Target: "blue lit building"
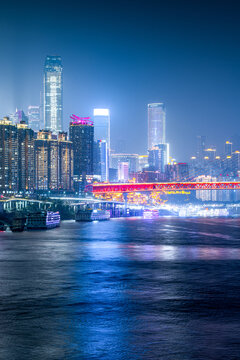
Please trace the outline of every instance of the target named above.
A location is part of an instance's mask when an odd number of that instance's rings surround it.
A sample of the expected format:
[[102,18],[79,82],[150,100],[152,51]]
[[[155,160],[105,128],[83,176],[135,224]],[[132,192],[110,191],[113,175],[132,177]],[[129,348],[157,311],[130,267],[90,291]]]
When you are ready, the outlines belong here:
[[57,132],[62,131],[63,113],[63,88],[62,69],[63,71],[61,56],[47,56],[45,61],[44,72],[44,94],[43,98],[44,126],[45,129],[56,133]]

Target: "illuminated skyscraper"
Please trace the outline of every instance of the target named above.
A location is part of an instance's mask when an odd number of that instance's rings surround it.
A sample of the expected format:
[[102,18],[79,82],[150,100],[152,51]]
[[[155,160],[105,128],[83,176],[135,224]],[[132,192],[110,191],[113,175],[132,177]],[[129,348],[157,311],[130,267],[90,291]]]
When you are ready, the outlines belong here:
[[45,61],[44,72],[44,96],[43,100],[44,114],[44,128],[51,131],[56,132],[62,131],[63,109],[63,88],[62,69],[63,71],[61,56],[47,56]]
[[69,140],[68,142],[66,133],[60,133],[57,138],[53,136],[51,131],[45,131],[39,131],[37,135],[37,139],[35,141],[35,163],[36,185],[36,190],[71,190],[72,186],[72,169],[73,163],[72,144]]
[[40,106],[29,106],[28,109],[28,120],[29,128],[33,129],[36,133],[37,132],[40,130]]
[[165,130],[166,114],[165,105],[162,103],[150,103],[152,104],[148,104],[148,150],[150,150],[155,146],[159,144],[164,144],[165,142]]
[[169,162],[169,144],[160,144],[156,146],[155,146],[150,150],[149,151],[148,159],[149,165],[149,169],[153,171],[159,171],[162,173],[166,172],[165,171],[165,164],[166,166]]
[[[102,140],[106,141],[106,145],[103,146],[106,147],[107,151],[107,160],[105,163],[107,167],[103,172],[107,175],[107,179],[105,180],[108,180],[108,171],[110,156],[110,114],[109,109],[94,109],[93,113],[94,117],[94,140],[97,141]],[[102,169],[103,171],[103,166]]]
[[32,192],[34,189],[34,167],[35,169],[34,162],[34,131],[28,127],[28,125],[23,122],[17,125],[18,139],[18,191],[26,192],[24,191]]
[[0,193],[3,194],[15,192],[18,190],[18,135],[17,128],[6,116],[3,120],[0,120]]
[[85,118],[76,116],[75,114],[71,116],[72,121],[70,123],[69,132],[70,140],[72,141],[73,145],[74,168],[73,173],[74,173],[74,177],[80,179],[81,176],[92,175],[93,173],[93,157],[94,135],[94,130],[93,123],[89,117]]

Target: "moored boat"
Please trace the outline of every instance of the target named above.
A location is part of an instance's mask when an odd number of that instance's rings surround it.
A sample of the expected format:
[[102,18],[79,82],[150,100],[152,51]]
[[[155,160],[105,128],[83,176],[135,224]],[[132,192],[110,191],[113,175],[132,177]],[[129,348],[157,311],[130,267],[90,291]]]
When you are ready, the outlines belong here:
[[96,209],[81,209],[77,211],[76,216],[76,221],[98,221],[109,220],[110,218],[110,213],[108,210]]
[[27,230],[51,229],[61,226],[60,225],[60,216],[59,212],[44,211],[40,211],[40,212],[33,213],[29,213],[27,217],[27,225],[26,223]]

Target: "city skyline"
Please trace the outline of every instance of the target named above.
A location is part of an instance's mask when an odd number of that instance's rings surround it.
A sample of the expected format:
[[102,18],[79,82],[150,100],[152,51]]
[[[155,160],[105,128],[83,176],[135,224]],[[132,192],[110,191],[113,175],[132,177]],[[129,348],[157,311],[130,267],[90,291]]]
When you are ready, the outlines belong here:
[[[147,130],[147,103],[163,101],[167,108],[167,139],[171,146],[173,156],[179,155],[180,159],[187,160],[195,148],[195,136],[200,135],[208,136],[210,145],[216,136],[216,147],[239,131],[238,122],[240,116],[238,105],[239,52],[237,48],[239,33],[236,16],[239,12],[239,6],[233,1],[220,3],[213,1],[206,7],[206,1],[159,3],[153,0],[148,3],[141,2],[141,6],[134,1],[130,4],[126,2],[109,6],[110,2],[106,1],[101,4],[94,2],[94,6],[75,4],[74,14],[65,3],[58,13],[58,19],[54,19],[55,1],[47,5],[48,11],[44,12],[44,2],[38,10],[39,17],[34,17],[27,1],[20,4],[14,4],[18,18],[28,11],[29,15],[22,23],[17,22],[16,15],[8,16],[11,10],[10,3],[2,5],[0,27],[5,35],[1,40],[1,49],[6,51],[8,55],[0,60],[0,74],[1,80],[0,93],[1,103],[0,116],[2,117],[18,108],[26,109],[30,105],[38,105],[42,81],[42,65],[47,54],[58,54],[62,56],[64,68],[64,110],[63,119],[65,130],[70,113],[76,113],[86,116],[91,113],[93,108],[109,108],[111,112],[112,126],[111,131],[113,144],[120,133],[126,140],[127,152],[144,153],[147,146],[147,139],[143,138]],[[159,12],[166,15],[159,21]],[[92,25],[89,30],[89,18]],[[225,124],[227,118],[228,124],[227,130]],[[119,27],[124,22],[125,28]],[[77,19],[80,12],[81,20]],[[95,36],[97,30],[99,36]]]

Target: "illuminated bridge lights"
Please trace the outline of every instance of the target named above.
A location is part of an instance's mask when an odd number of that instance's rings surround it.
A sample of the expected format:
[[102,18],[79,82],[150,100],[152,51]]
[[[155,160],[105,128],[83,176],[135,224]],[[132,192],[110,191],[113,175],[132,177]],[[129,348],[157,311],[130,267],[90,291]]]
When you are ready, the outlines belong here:
[[93,194],[114,193],[134,192],[153,191],[164,191],[201,190],[240,190],[240,182],[164,182],[160,183],[98,183],[86,186],[85,191],[88,192],[92,192]]

